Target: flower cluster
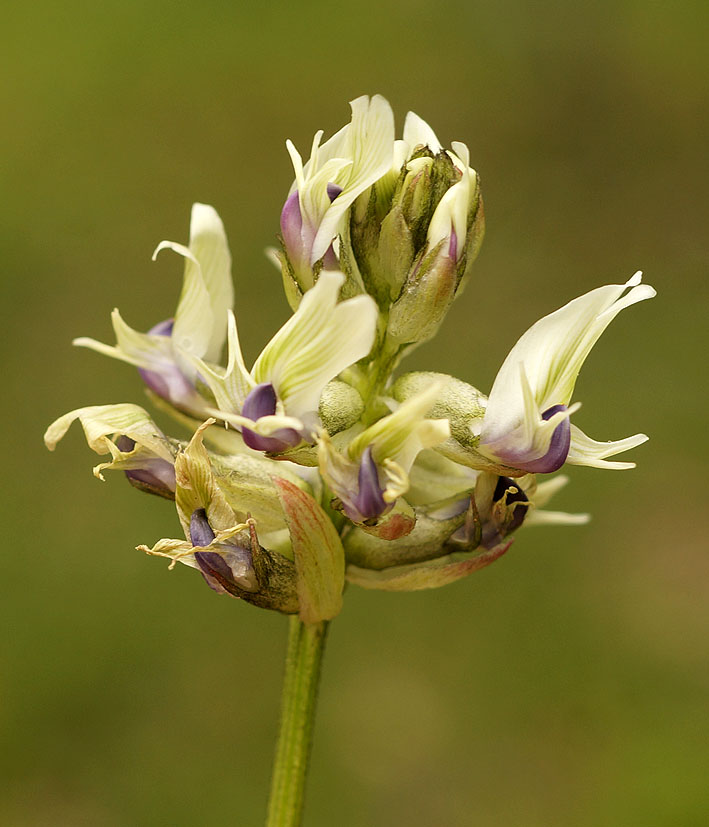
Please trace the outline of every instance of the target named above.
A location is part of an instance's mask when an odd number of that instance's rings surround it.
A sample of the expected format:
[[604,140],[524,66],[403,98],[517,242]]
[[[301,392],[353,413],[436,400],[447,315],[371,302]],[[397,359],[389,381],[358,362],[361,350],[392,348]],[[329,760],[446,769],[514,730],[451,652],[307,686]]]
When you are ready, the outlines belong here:
[[174,500],[185,539],[164,539],[142,550],[196,568],[212,589],[313,622],[334,616],[340,609],[345,579],[371,589],[405,590],[435,587],[456,580],[502,556],[522,525],[584,522],[589,518],[544,509],[567,477],[542,478],[569,463],[617,470],[633,465],[607,459],[647,440],[642,433],[613,442],[596,442],[570,421],[580,404],[571,400],[579,370],[597,339],[622,308],[655,295],[637,273],[624,284],[602,286],[574,300],[534,324],[515,344],[499,371],[488,395],[446,374],[414,372],[393,377],[403,357],[434,335],[450,306],[466,284],[483,237],[484,215],[478,175],[469,165],[469,148],[457,142],[445,149],[427,123],[411,112],[406,117],[402,139],[396,139],[392,109],[382,96],[354,99],[351,121],[324,144],[318,131],[307,161],[287,142],[296,176],[281,212],[280,248],[269,253],[281,272],[292,315],[248,369],[239,345],[229,247],[222,222],[211,205],[193,205],[188,245],[163,241],[153,254],[169,249],[184,259],[184,282],[174,317],[157,323],[145,334],[132,329],[114,309],[115,346],[82,337],[74,342],[137,367],[151,401],[193,434],[187,442],[165,436],[143,408],[129,404],[82,407],[50,425],[44,439],[51,450],[78,418],[92,450],[111,457],[93,470],[101,479],[106,469],[121,470],[134,487]]

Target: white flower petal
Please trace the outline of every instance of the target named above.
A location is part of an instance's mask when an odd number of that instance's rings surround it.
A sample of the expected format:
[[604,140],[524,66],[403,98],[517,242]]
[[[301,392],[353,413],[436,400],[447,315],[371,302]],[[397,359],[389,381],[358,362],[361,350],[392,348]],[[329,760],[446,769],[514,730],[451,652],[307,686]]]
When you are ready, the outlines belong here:
[[340,272],[323,271],[314,287],[305,294],[296,312],[266,346],[253,367],[252,375],[256,383],[271,382],[289,414],[302,418],[317,411],[320,394],[327,383],[344,369],[368,354],[373,344],[378,314],[375,302],[368,296],[359,296],[337,304],[337,296],[345,277]]
[[239,428],[246,427],[252,431],[262,436],[270,436],[280,429],[292,429],[298,431],[303,430],[303,422],[295,417],[277,414],[260,417],[258,420],[252,420],[239,414],[229,413],[215,409],[210,409],[209,413]]
[[432,128],[422,118],[410,110],[406,116],[404,125],[403,136],[403,140],[407,147],[407,157],[410,156],[414,149],[418,146],[426,146],[435,154],[439,153],[442,147]]
[[[310,160],[301,168],[301,160],[291,143],[288,147],[294,165],[304,226],[308,224],[316,230],[309,257],[311,264],[322,258],[339,231],[345,213],[360,194],[391,169],[394,144],[394,118],[390,105],[383,97],[376,95],[371,98],[364,96],[351,101],[352,120],[322,146],[318,146],[321,133],[316,135]],[[330,181],[343,188],[332,203],[327,193],[327,185]]]
[[220,411],[235,413],[240,411],[246,397],[256,384],[251,377],[245,366],[240,346],[235,318],[233,312],[229,310],[227,316],[228,361],[225,369],[202,360],[185,354],[201,377],[213,393]]
[[44,440],[49,450],[54,450],[57,444],[64,436],[73,422],[78,419],[84,431],[88,445],[92,450],[101,455],[110,454],[113,462],[100,464],[94,468],[95,475],[103,480],[102,471],[120,463],[121,458],[132,452],[120,451],[111,437],[118,435],[125,435],[154,456],[173,463],[173,450],[163,434],[144,409],[138,405],[122,404],[83,407],[72,411],[64,415],[51,424],[45,433]]
[[183,285],[175,316],[172,338],[177,349],[184,353],[213,362],[218,361],[226,335],[227,312],[233,305],[233,286],[231,278],[231,258],[223,225],[214,208],[208,205],[196,203],[192,209],[189,248],[176,242],[164,241],[158,245],[153,255],[153,261],[162,250],[169,249],[185,258]]
[[171,346],[170,337],[141,333],[128,326],[120,315],[118,309],[113,309],[111,316],[112,323],[116,337],[117,345],[112,347],[87,337],[80,337],[73,340],[73,345],[85,347],[141,368],[159,371],[162,368],[170,368],[174,363]]
[[213,316],[211,335],[207,349],[203,355],[208,361],[217,362],[226,336],[227,311],[233,308],[234,292],[231,271],[231,256],[223,224],[215,208],[205,204],[195,203],[192,208],[190,231],[190,250],[199,263],[203,281],[208,293]]
[[441,383],[433,383],[422,392],[409,398],[392,413],[384,417],[365,430],[350,443],[349,454],[352,459],[356,459],[368,445],[372,445],[372,455],[376,462],[381,464],[386,459],[394,461],[407,475],[418,453],[425,448],[431,448],[446,440],[450,435],[450,427],[447,419],[425,419],[425,414],[432,408],[441,389]]
[[621,440],[605,442],[598,442],[589,437],[576,426],[571,425],[571,446],[567,459],[567,463],[616,470],[623,470],[636,467],[634,462],[607,462],[606,458],[629,450],[647,441],[649,437],[644,434],[637,434]]
[[535,484],[534,496],[532,498],[535,506],[541,508],[545,506],[558,491],[565,487],[569,482],[569,477],[564,474],[560,474]]
[[530,509],[524,521],[524,526],[543,525],[580,525],[587,524],[590,520],[590,515],[585,513],[573,514],[561,512]]
[[[209,294],[202,276],[200,264],[189,248],[174,242],[164,241],[158,245],[153,255],[154,260],[163,249],[169,249],[185,258],[185,264],[183,285],[177,308],[171,337],[176,353],[182,352],[200,358],[205,356],[208,351],[214,325],[214,318]],[[190,378],[194,379],[194,370],[188,359],[180,359],[180,366]]]
[[[639,284],[639,273],[623,285],[608,285],[596,289],[576,299],[537,322],[522,336],[509,353],[496,377],[488,402],[481,434],[481,442],[490,444],[502,439],[521,425],[525,417],[524,395],[520,389],[519,372],[522,363],[535,402],[541,413],[556,404],[568,405],[581,367],[592,347],[617,313],[631,304],[655,296],[655,291],[650,286]],[[628,287],[630,292],[621,298]]]

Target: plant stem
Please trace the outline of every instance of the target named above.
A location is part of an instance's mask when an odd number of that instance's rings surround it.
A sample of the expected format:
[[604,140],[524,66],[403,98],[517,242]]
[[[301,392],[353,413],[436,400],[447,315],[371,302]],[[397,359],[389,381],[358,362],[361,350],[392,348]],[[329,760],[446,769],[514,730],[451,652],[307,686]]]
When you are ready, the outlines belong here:
[[298,827],[301,823],[305,782],[309,760],[322,657],[326,638],[328,623],[304,624],[297,615],[289,617],[289,635],[282,695],[280,728],[274,761],[266,827]]

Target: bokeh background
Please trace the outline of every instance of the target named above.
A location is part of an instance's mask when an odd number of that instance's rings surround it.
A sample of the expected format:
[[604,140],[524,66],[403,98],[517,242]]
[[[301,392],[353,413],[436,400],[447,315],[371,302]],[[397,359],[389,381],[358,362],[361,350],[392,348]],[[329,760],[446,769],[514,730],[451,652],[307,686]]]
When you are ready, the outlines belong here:
[[557,507],[594,514],[587,528],[529,528],[495,566],[443,590],[399,596],[351,589],[329,640],[307,805],[310,826],[429,825],[692,827],[709,823],[708,583],[705,502],[708,269],[709,6],[702,2],[452,2],[266,3],[8,0],[3,11],[0,145],[3,389],[3,538],[0,689],[1,772],[0,823],[14,827],[260,824],[267,795],[286,631],[284,618],[212,594],[194,572],[144,557],[132,548],[178,531],[171,504],[139,494],[115,475],[102,485],[90,475],[95,460],[77,427],[51,456],[42,445],[43,428],[58,415],[80,405],[143,400],[140,380],[130,368],[69,346],[76,334],[110,340],[109,312],[115,304],[138,330],[170,315],[180,288],[181,263],[169,255],[152,264],[149,256],[160,239],[187,240],[190,204],[201,199],[218,207],[230,235],[242,342],[251,359],[288,313],[277,275],[261,252],[272,242],[292,173],[283,141],[290,136],[305,153],[317,127],[330,134],[349,119],[348,99],[378,90],[392,101],[400,125],[409,108],[431,121],[442,140],[464,139],[482,176],[489,228],[473,281],[437,338],[414,354],[408,367],[448,371],[487,390],[506,352],[529,323],[584,291],[643,269],[660,296],[623,313],[596,347],[577,385],[578,424],[602,440],[646,430],[652,441],[635,451],[638,469],[620,473],[577,468]]

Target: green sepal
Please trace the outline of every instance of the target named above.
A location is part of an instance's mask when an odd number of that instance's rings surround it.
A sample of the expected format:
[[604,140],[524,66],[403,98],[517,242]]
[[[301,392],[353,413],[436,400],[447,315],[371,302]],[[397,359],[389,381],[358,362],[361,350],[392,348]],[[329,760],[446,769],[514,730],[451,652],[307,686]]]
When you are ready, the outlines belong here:
[[345,558],[341,540],[334,526],[323,509],[312,496],[286,480],[275,476],[274,483],[278,491],[290,534],[296,568],[296,584],[299,606],[299,616],[304,623],[311,624],[334,618],[341,610],[344,581]]
[[[349,428],[359,420],[364,410],[364,403],[358,391],[345,382],[338,380],[333,380],[326,385],[320,397],[318,412],[320,420],[330,436],[334,435]],[[317,464],[317,460],[312,464]]]
[[458,552],[424,562],[392,567],[379,571],[349,565],[347,569],[347,581],[365,588],[389,591],[413,591],[441,587],[467,576],[500,558],[509,548],[512,541],[507,541],[487,551],[463,553]]
[[347,533],[343,539],[347,562],[361,568],[381,570],[394,566],[415,563],[439,557],[446,553],[446,545],[452,534],[466,523],[466,511],[445,519],[437,519],[432,515],[443,505],[439,503],[429,508],[418,508],[414,510],[416,522],[409,534],[391,540],[383,539],[366,532],[360,527],[354,528]]

